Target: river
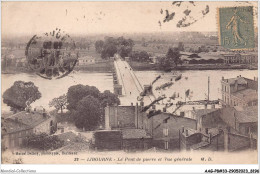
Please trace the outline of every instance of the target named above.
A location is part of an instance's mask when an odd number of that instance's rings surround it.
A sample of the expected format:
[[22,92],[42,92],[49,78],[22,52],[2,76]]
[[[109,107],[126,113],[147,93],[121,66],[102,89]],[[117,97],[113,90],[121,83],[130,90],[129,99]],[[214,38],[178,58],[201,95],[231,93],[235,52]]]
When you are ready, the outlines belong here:
[[[182,71],[182,79],[176,82],[174,80],[172,73],[166,73],[158,71],[136,71],[135,73],[139,80],[142,85],[150,84],[159,74],[163,77],[154,84],[154,87],[160,86],[162,84],[168,82],[173,78],[174,85],[169,88],[157,94],[159,95],[164,94],[169,97],[175,92],[180,94],[179,100],[184,100],[185,96],[185,91],[190,89],[191,93],[191,97],[186,100],[200,100],[205,99],[208,92],[208,77],[210,77],[210,100],[221,98],[221,84],[220,82],[222,77],[226,78],[230,78],[235,77],[240,75],[252,79],[258,76],[258,70],[208,70],[206,71]],[[102,92],[105,90],[113,91],[113,78],[111,73],[94,73],[88,72],[76,71],[65,77],[61,79],[53,80],[47,80],[40,77],[36,75],[32,75],[23,73],[19,74],[2,74],[2,94],[7,89],[11,87],[15,81],[19,80],[26,81],[32,81],[38,87],[42,95],[40,99],[32,103],[32,107],[38,106],[42,106],[49,110],[48,104],[50,100],[63,94],[67,93],[69,87],[76,84],[91,85],[95,86]],[[2,111],[8,111],[9,107],[2,102]]]

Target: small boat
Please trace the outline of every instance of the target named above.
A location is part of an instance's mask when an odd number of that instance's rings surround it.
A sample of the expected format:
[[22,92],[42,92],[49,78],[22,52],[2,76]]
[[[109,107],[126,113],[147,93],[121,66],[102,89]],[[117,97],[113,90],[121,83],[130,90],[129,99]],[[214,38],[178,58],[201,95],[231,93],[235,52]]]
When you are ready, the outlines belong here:
[[174,94],[170,97],[168,98],[175,100],[176,96],[176,92],[174,92]]
[[177,71],[173,71],[173,73],[172,71],[173,77],[177,77],[178,76],[178,72]]
[[181,79],[182,78],[182,74],[178,75],[175,79],[175,81],[177,81]]

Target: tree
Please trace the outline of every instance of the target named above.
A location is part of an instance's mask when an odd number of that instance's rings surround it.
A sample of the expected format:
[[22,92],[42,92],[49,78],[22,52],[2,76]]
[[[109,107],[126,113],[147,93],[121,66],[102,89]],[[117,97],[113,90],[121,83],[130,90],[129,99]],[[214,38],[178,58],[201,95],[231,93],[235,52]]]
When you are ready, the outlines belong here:
[[89,95],[85,97],[78,102],[76,109],[73,113],[73,115],[75,119],[75,126],[82,129],[83,128],[86,130],[94,130],[98,125],[100,120],[101,114],[101,110],[100,101],[96,98],[90,95]]
[[41,98],[41,94],[39,91],[37,86],[35,86],[33,82],[27,82],[19,81],[15,81],[13,85],[14,86],[12,86],[4,92],[3,97],[3,102],[12,108],[10,110],[15,112],[25,110],[25,108],[38,99]]
[[138,61],[147,61],[145,62],[150,61],[149,58],[150,57],[148,53],[145,51],[139,51],[141,52],[137,51],[133,51],[130,55],[131,60]]
[[97,53],[101,53],[104,45],[104,41],[100,40],[99,40],[95,42],[95,48]]
[[183,42],[179,42],[178,45],[178,50],[180,51],[184,51],[184,46]]
[[90,86],[86,85],[86,86],[80,84],[78,85],[71,86],[68,90],[67,95],[67,101],[68,103],[67,108],[70,110],[76,109],[77,103],[83,98],[89,95],[94,96],[92,97],[98,98],[100,94],[100,92],[96,87],[92,86]]
[[181,56],[179,51],[178,48],[169,48],[167,54],[166,53],[166,58],[170,60],[169,61],[174,63],[175,65],[176,66],[181,63],[181,61],[180,56]]
[[61,110],[61,113],[63,113],[63,109],[65,109],[67,105],[68,101],[67,103],[67,98],[66,94],[63,95],[53,99],[49,102],[49,106],[51,107],[55,107],[57,110]]
[[149,55],[146,51],[142,51],[140,52],[139,53],[139,57],[140,57],[142,61],[148,62],[149,60]]
[[159,69],[166,71],[169,71],[171,68],[171,64],[169,59],[165,57],[163,57],[159,59]]
[[103,49],[101,53],[101,57],[104,59],[111,57],[113,57],[116,52],[117,54],[117,47],[111,43],[104,45]]
[[133,40],[129,39],[125,39],[124,37],[120,37],[116,39],[112,37],[105,37],[105,41],[98,41],[95,43],[96,51],[99,53],[101,53],[101,57],[104,59],[111,57],[113,57],[115,53],[121,54],[119,55],[124,58],[124,57],[128,57],[132,51],[134,44]]
[[102,108],[105,108],[108,104],[108,106],[119,105],[120,105],[120,101],[116,94],[110,92],[109,90],[105,90],[104,92],[100,94],[100,97],[99,97]]
[[49,136],[45,133],[40,133],[42,134],[36,135],[34,134],[29,137],[28,140],[27,146],[31,148],[34,148],[44,150],[54,150],[59,148],[63,146],[64,145],[64,141],[60,140],[57,135]]
[[132,49],[134,45],[134,43],[132,39],[126,39],[123,37],[119,37],[117,40],[117,47],[118,53],[119,53],[121,57],[126,58],[124,57],[129,57],[129,56],[132,51]]

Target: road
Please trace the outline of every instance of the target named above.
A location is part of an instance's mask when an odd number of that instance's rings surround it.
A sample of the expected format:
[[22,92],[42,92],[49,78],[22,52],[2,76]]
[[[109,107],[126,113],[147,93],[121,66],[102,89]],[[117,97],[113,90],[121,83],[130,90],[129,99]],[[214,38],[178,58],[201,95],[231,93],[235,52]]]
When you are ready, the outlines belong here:
[[130,105],[131,103],[135,104],[137,102],[137,98],[142,91],[142,88],[137,79],[134,79],[135,77],[131,71],[133,71],[128,64],[128,63],[120,59],[117,59],[115,63],[117,67],[120,74],[117,75],[123,80],[120,80],[122,86],[124,90],[123,96],[120,97],[121,105]]

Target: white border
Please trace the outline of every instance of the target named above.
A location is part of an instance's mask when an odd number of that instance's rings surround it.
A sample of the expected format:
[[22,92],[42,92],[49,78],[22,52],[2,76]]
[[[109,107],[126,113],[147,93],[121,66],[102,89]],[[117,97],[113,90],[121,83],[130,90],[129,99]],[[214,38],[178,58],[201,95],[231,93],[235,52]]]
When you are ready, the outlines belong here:
[[[64,173],[62,174],[69,173],[109,173],[113,174],[118,173],[203,173],[207,169],[249,169],[247,170],[254,169],[259,169],[259,149],[258,151],[258,164],[250,165],[236,164],[228,165],[230,164],[224,165],[216,165],[218,164],[210,165],[207,164],[203,165],[188,164],[178,165],[123,165],[119,164],[115,165],[87,165],[89,164],[83,165],[44,165],[12,164],[1,164],[0,170],[10,170],[10,173],[20,173],[17,171],[26,170],[36,170],[36,173]],[[260,20],[258,16],[258,50],[259,50],[260,45],[259,30],[260,32],[259,25]],[[14,0],[17,1],[32,1],[30,0]],[[258,3],[258,14],[260,7],[260,3]],[[260,135],[260,130],[258,127],[258,135]],[[260,141],[258,137],[258,150]],[[200,0],[203,1],[213,1],[211,0]],[[258,60],[258,68],[260,64]],[[43,1],[49,1],[47,0],[40,0]],[[107,1],[105,0],[98,0],[101,1]],[[223,1],[229,1],[227,0],[220,0]],[[140,1],[142,0],[134,0],[136,1]],[[258,58],[260,53],[258,52]],[[260,89],[259,85],[257,89]],[[122,1],[127,1],[125,0],[119,0]],[[155,0],[149,0],[152,1],[157,1]],[[7,1],[9,0],[2,0]],[[115,1],[117,0],[110,0]],[[169,1],[171,0],[164,0]],[[242,1],[244,0],[237,0]],[[55,1],[61,1],[57,0]],[[69,1],[65,0],[63,1]],[[0,15],[1,18],[1,12]],[[1,27],[0,30],[1,33]],[[1,71],[1,65],[0,68]],[[148,1],[144,0],[143,1]],[[188,0],[183,0],[186,1]],[[253,0],[248,0],[251,1]],[[1,105],[0,108],[1,110]]]

